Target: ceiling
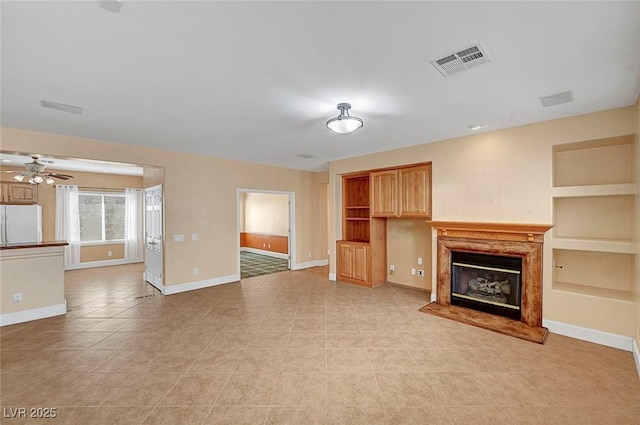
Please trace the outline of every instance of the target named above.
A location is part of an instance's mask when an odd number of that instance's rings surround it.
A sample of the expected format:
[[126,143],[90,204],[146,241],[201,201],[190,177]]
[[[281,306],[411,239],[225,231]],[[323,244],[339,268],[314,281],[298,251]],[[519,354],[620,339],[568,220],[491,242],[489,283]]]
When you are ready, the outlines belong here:
[[[284,2],[122,1],[119,14],[100,8],[97,1],[2,2],[1,125],[315,171],[326,169],[328,161],[471,134],[470,124],[482,123],[482,132],[636,104],[640,89],[640,2]],[[428,62],[481,41],[492,61],[445,78]],[[351,114],[364,120],[364,128],[347,135],[331,133],[324,122],[338,114],[337,103],[351,102]],[[539,97],[572,90],[574,102],[543,108]],[[85,116],[40,107],[41,99],[85,107]],[[314,155],[306,160],[297,154]]]
[[[49,156],[39,156],[38,161],[46,166],[46,170],[91,172],[95,173],[125,175],[138,176],[143,176],[143,167],[136,166],[131,164],[126,164],[102,161],[94,161],[86,160],[54,158]],[[22,167],[24,164],[33,162],[33,158],[25,155],[0,153],[0,163],[4,166]]]

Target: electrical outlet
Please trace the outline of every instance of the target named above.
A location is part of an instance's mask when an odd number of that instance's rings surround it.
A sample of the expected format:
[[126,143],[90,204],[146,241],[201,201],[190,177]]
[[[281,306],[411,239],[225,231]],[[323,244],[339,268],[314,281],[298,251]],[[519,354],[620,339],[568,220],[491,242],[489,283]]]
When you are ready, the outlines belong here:
[[194,268],[193,271],[194,276],[198,276],[199,274],[199,268]]
[[389,270],[391,274],[392,273],[395,271],[395,267],[393,264],[389,266]]
[[174,236],[174,242],[184,242],[184,234],[177,234],[175,235]]
[[416,270],[415,268],[411,268],[411,275],[416,275]]
[[418,276],[420,277],[424,277],[424,270],[418,270]]
[[13,295],[13,299],[14,303],[21,303],[23,302],[22,293],[16,293],[14,294]]
[[113,253],[112,251],[107,251],[107,256],[110,257],[114,254]]
[[199,234],[197,233],[192,233],[191,236],[192,241],[197,241],[199,238]]
[[418,257],[417,262],[418,265],[422,265],[423,263],[423,259],[420,257]]
[[308,252],[308,258],[312,258],[312,252]]

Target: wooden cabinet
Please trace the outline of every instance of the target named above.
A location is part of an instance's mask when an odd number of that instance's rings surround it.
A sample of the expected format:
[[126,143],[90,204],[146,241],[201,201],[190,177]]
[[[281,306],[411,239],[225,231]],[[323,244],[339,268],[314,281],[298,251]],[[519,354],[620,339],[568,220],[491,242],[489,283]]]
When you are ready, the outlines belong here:
[[377,217],[393,217],[398,215],[398,170],[385,170],[383,171],[374,171],[370,174],[372,186],[371,194],[372,204],[372,216]]
[[370,252],[371,248],[370,244],[358,242],[337,241],[338,263],[338,279],[366,286],[370,283],[369,277],[371,273],[371,257]]
[[343,177],[343,240],[337,242],[337,280],[370,287],[386,283],[386,219],[371,217],[370,190],[370,172],[347,175]]
[[26,183],[2,182],[0,185],[0,202],[4,204],[23,204],[28,205],[37,203],[37,185],[33,185]]
[[430,202],[431,194],[431,169],[430,165],[421,165],[398,170],[400,194],[399,211],[398,215],[401,217],[421,217],[430,218],[431,214]]
[[431,168],[430,163],[402,168],[371,172],[371,179],[372,217],[406,217],[431,218]]

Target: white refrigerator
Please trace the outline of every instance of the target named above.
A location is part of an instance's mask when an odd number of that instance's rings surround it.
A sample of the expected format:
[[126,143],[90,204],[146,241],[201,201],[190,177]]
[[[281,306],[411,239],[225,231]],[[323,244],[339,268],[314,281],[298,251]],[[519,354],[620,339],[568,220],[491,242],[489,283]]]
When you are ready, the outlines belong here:
[[0,242],[3,244],[42,242],[42,207],[39,205],[0,205]]

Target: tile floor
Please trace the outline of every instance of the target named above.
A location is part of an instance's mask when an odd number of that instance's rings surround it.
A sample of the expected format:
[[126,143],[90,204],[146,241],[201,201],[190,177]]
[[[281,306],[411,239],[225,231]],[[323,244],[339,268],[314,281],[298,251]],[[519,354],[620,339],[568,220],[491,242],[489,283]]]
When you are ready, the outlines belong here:
[[[1,328],[1,423],[86,424],[199,424],[241,425],[474,424],[511,425],[640,424],[640,382],[630,353],[551,334],[545,345],[538,345],[417,312],[426,302],[426,293],[388,286],[372,290],[328,281],[326,268],[284,272],[202,290],[165,297],[141,281],[141,265],[132,265],[68,272],[66,289],[70,312],[65,316]],[[56,408],[56,419],[10,418],[20,408]],[[46,409],[26,413],[45,414]]]

